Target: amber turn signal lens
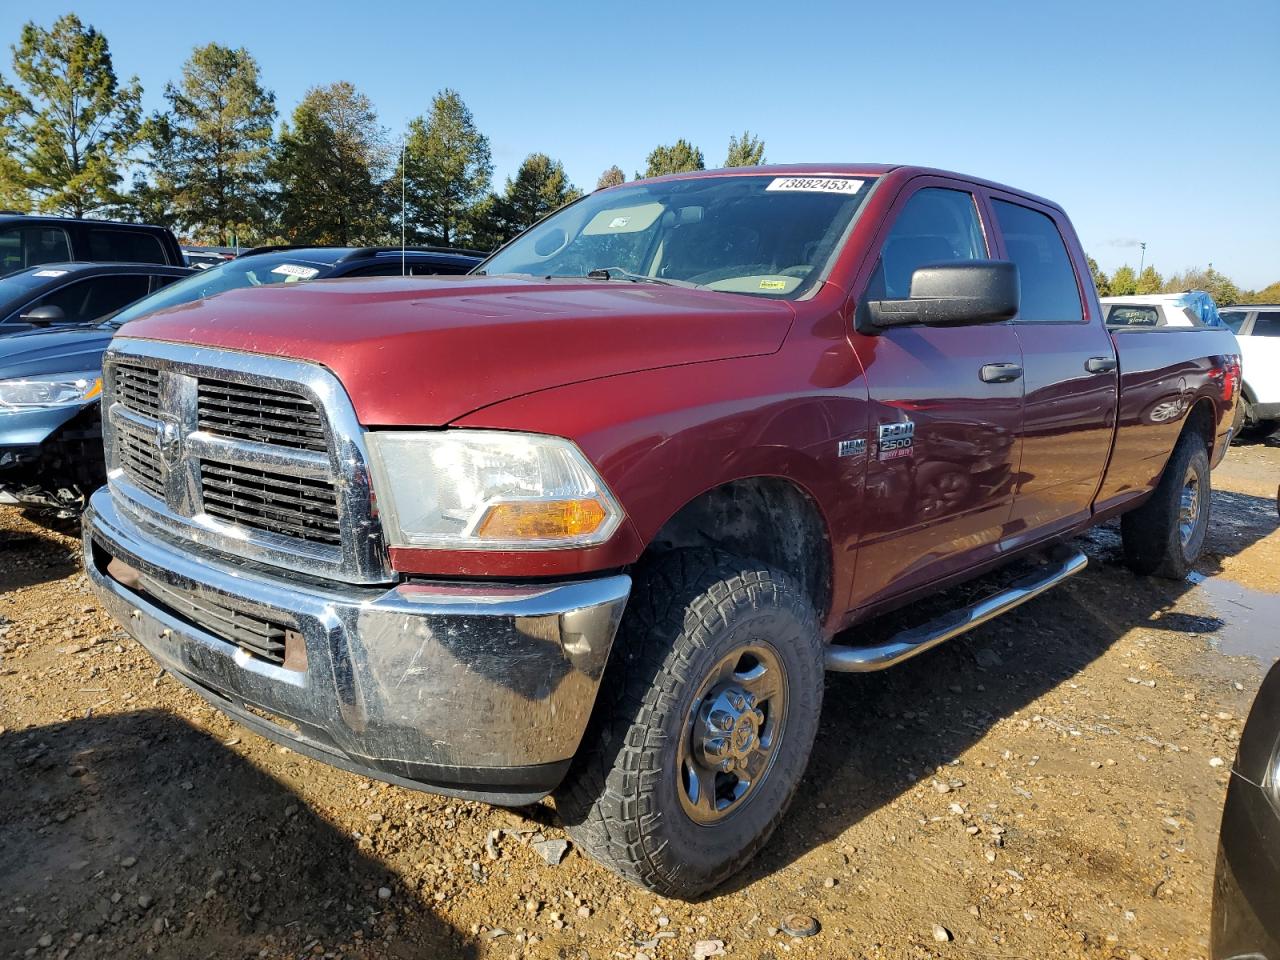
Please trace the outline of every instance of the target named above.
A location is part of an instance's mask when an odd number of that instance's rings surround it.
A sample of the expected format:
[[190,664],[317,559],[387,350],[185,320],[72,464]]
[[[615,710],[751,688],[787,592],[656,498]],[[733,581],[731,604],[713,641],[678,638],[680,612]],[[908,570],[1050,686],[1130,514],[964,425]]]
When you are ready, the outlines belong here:
[[543,501],[520,501],[495,504],[490,507],[475,530],[475,536],[484,539],[509,540],[554,540],[583,536],[594,532],[606,519],[606,510],[593,498]]

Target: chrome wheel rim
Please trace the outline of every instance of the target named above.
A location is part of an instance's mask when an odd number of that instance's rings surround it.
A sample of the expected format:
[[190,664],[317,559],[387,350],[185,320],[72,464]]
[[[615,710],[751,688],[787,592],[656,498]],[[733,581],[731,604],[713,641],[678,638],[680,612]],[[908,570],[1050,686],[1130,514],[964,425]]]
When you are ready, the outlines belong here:
[[780,658],[772,646],[760,640],[731,650],[708,672],[692,701],[676,758],[677,790],[683,810],[695,823],[709,825],[721,822],[741,809],[760,789],[773,767],[786,725],[787,707],[787,677]]
[[1185,548],[1191,542],[1199,521],[1202,501],[1199,476],[1193,469],[1189,469],[1184,479],[1184,484],[1181,491],[1178,520],[1180,543]]

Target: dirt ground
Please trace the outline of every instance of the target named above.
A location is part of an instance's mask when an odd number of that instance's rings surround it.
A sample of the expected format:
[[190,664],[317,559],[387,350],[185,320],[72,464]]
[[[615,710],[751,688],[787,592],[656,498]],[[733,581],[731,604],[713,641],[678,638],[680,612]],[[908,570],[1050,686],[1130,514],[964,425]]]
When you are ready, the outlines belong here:
[[[535,840],[563,838],[552,802],[508,811],[403,790],[325,767],[239,728],[166,675],[96,607],[78,566],[76,541],[0,509],[0,957],[158,957],[688,958],[698,941],[721,941],[726,956],[746,958],[1205,958],[1219,812],[1241,725],[1265,667],[1280,654],[1280,541],[1275,500],[1280,448],[1235,447],[1215,478],[1214,516],[1200,575],[1181,583],[1135,578],[1120,563],[1117,530],[1104,527],[1082,540],[1091,566],[1070,583],[970,635],[882,675],[830,676],[818,747],[792,812],[761,856],[727,887],[697,904],[669,901],[630,887],[573,850],[554,867],[537,854]],[[816,917],[821,933],[798,940],[778,931],[784,914]]]

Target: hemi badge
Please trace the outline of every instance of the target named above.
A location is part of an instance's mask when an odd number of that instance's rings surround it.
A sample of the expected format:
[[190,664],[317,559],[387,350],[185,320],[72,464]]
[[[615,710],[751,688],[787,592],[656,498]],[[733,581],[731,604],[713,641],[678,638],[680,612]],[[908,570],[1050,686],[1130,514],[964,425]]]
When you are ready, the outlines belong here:
[[838,457],[856,456],[865,453],[866,447],[866,440],[862,438],[858,438],[839,441],[837,451]]

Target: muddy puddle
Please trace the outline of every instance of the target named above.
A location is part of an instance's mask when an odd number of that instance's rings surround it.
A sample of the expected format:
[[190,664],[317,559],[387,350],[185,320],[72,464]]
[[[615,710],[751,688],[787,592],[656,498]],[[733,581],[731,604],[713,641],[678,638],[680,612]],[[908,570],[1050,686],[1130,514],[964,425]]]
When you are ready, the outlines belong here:
[[1209,577],[1194,571],[1187,579],[1198,585],[1198,591],[1216,613],[1220,625],[1209,635],[1215,647],[1225,654],[1235,656],[1246,655],[1258,660],[1266,667],[1280,657],[1280,594],[1259,591],[1223,577]]

